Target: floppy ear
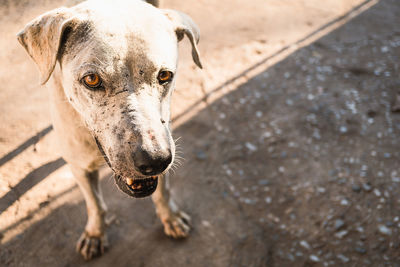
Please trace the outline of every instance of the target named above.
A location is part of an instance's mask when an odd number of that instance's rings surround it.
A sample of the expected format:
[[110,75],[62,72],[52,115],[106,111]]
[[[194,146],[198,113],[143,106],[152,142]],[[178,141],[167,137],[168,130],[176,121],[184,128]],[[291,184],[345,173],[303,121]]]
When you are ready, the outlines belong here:
[[59,49],[60,47],[62,36],[65,30],[72,21],[72,12],[67,8],[59,8],[46,13],[38,17],[26,25],[24,29],[17,34],[18,39],[21,44],[26,50],[38,67],[41,75],[40,79],[41,84],[45,84],[48,80],[55,67]]
[[200,61],[200,55],[197,46],[198,41],[199,43],[200,34],[200,30],[191,18],[187,15],[181,12],[173,10],[164,10],[166,16],[171,20],[174,25],[176,34],[177,34],[178,42],[182,40],[185,34],[189,39],[191,43],[192,49],[192,57],[194,61],[199,68],[202,68],[202,65]]

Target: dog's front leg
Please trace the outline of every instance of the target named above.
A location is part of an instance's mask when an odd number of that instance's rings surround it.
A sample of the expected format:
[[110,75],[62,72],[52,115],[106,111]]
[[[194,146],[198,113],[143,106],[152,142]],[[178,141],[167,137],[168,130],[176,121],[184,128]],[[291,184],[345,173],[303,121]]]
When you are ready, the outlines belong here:
[[86,170],[72,166],[70,167],[83,194],[86,204],[88,218],[85,230],[82,234],[76,245],[76,251],[83,256],[85,260],[89,260],[96,256],[102,255],[108,245],[107,238],[105,231],[105,216],[107,208],[104,202],[100,188],[98,170],[92,171],[90,172]]
[[157,214],[164,226],[164,230],[165,234],[174,238],[179,238],[186,237],[190,230],[190,216],[185,213],[179,209],[173,200],[170,195],[169,185],[168,181],[169,175],[167,174],[164,176],[159,176],[159,183],[158,187],[151,197],[155,205]]

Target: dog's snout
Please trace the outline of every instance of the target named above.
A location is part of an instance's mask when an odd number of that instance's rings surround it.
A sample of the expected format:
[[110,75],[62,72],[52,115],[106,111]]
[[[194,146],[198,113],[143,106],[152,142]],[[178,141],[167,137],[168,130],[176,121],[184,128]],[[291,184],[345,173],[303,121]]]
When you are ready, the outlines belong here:
[[172,160],[172,154],[169,148],[166,152],[159,152],[151,153],[145,150],[139,149],[133,153],[133,158],[135,165],[136,170],[145,175],[156,175],[163,172],[170,164]]

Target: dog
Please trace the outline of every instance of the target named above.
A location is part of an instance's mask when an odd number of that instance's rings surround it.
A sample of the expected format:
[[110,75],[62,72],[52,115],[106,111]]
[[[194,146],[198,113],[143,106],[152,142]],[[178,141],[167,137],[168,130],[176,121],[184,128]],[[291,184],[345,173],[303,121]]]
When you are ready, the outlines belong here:
[[72,172],[83,194],[86,203],[88,218],[85,229],[77,243],[76,248],[86,261],[104,253],[108,245],[106,233],[105,217],[107,210],[99,185],[99,168],[106,162],[113,171],[115,183],[121,191],[132,197],[139,198],[152,195],[157,214],[163,224],[166,235],[176,238],[186,237],[190,229],[190,217],[178,207],[170,196],[167,173],[175,158],[175,144],[171,135],[170,122],[170,100],[175,84],[178,56],[178,43],[186,35],[191,43],[193,60],[198,67],[202,68],[197,45],[199,38],[199,29],[188,15],[174,10],[160,9],[154,5],[157,1],[150,1],[153,5],[139,0],[89,0],[69,8],[63,7],[47,12],[30,22],[17,36],[19,41],[36,64],[40,72],[40,84],[46,84],[50,93],[52,122],[59,142],[63,158],[69,163]]

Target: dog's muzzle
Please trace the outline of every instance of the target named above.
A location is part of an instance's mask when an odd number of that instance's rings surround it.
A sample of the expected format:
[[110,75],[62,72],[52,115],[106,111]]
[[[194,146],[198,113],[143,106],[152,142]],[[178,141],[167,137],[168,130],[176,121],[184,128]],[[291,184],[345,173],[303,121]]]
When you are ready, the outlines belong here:
[[158,183],[158,178],[157,176],[153,176],[149,178],[134,179],[130,178],[124,179],[123,177],[114,174],[114,179],[116,183],[120,190],[132,197],[139,198],[141,198],[146,197],[150,195],[156,190]]
[[103,148],[97,138],[95,136],[95,140],[97,145],[105,160],[114,173],[114,179],[119,189],[125,193],[132,197],[139,198],[146,197],[150,195],[156,190],[158,183],[158,176],[153,176],[146,178],[124,178],[120,175],[116,175],[114,170],[112,167],[110,162],[103,149]]

